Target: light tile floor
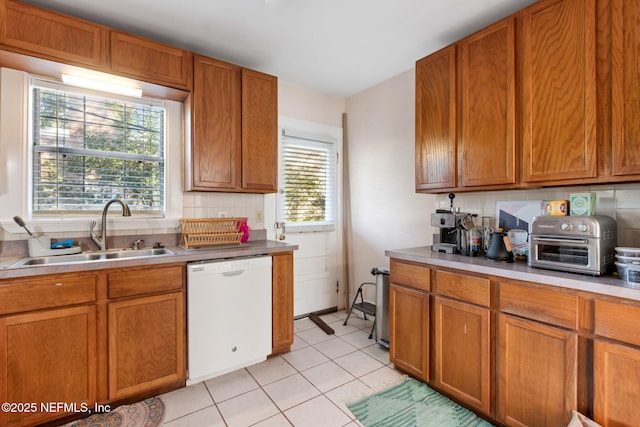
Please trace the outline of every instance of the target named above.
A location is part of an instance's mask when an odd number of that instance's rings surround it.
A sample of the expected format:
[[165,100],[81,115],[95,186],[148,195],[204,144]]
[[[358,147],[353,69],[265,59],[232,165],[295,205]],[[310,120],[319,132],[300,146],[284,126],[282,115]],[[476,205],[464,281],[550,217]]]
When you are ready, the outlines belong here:
[[307,318],[295,321],[295,338],[291,352],[269,359],[264,362],[162,395],[166,407],[164,427],[187,426],[194,427],[213,426],[246,427],[294,426],[305,427],[361,426],[345,405],[394,384],[404,377],[389,361],[388,351],[368,337],[373,322],[357,317],[360,312],[353,312],[347,326],[342,326],[347,313],[343,311],[320,317],[335,330],[335,335],[328,335]]

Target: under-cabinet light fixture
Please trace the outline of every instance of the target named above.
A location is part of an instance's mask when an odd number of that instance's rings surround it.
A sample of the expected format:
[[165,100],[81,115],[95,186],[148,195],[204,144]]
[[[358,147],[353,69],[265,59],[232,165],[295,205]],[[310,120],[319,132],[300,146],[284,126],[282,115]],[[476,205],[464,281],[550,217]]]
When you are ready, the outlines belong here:
[[83,77],[67,74],[62,74],[62,79],[64,83],[71,85],[99,91],[140,98],[142,95],[142,89],[135,87],[123,85],[111,82]]

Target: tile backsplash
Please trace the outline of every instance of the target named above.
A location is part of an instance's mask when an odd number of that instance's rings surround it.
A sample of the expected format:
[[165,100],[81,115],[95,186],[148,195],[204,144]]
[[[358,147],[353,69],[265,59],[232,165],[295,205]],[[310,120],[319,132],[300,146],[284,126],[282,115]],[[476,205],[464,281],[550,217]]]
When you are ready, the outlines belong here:
[[[454,207],[460,207],[461,211],[484,216],[490,216],[494,224],[496,220],[496,201],[525,200],[568,200],[571,193],[590,192],[596,193],[596,214],[608,215],[616,219],[618,230],[618,246],[640,247],[640,182],[631,184],[609,184],[589,186],[561,187],[543,188],[520,190],[465,193],[457,193],[454,202]],[[449,208],[450,201],[447,194],[437,195],[437,208]],[[434,229],[434,233],[438,231]]]

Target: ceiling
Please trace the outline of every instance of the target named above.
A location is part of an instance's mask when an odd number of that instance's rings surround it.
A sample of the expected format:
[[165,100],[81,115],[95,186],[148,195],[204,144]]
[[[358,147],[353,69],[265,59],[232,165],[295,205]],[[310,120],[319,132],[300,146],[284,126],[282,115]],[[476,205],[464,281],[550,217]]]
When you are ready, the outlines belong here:
[[98,1],[76,0],[24,0],[29,3],[46,7],[132,33],[277,76],[284,81],[345,98],[414,67],[416,60],[433,52],[530,4],[536,0],[118,0]]

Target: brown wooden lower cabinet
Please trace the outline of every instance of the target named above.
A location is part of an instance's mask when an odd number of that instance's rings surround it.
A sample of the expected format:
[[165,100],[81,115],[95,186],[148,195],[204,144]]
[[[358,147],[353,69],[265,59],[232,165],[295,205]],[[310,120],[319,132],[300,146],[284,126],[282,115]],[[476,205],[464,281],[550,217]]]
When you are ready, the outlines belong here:
[[594,417],[597,422],[607,427],[630,427],[639,425],[640,421],[640,378],[640,349],[596,339],[594,343]]
[[566,426],[570,421],[573,409],[577,409],[577,355],[578,335],[574,332],[500,313],[499,317],[498,390],[498,420],[512,426]]
[[424,381],[429,381],[429,297],[428,293],[391,283],[389,291],[390,360],[400,369]]
[[294,317],[293,272],[293,252],[289,252],[281,254],[272,255],[272,267],[273,271],[272,278],[272,351],[271,356],[289,351],[294,339],[293,322]]
[[640,425],[640,316],[640,301],[498,277],[391,258],[390,312],[390,359],[398,369],[423,381],[470,409],[493,420],[501,426],[562,427],[568,425],[574,409],[588,416],[604,427],[630,427]]
[[[96,356],[97,343],[96,334],[96,308],[94,304],[11,316],[0,319],[0,401],[24,406],[0,411],[0,425],[33,425],[65,415],[65,408],[55,406],[55,402],[60,402],[75,405],[80,411],[85,404],[92,408],[96,398],[97,389]],[[50,403],[54,406],[42,408]],[[72,413],[74,408],[68,406]]]
[[490,313],[489,309],[476,306],[466,303],[439,297],[434,297],[435,314],[434,325],[435,376],[433,385],[459,400],[487,414],[491,413],[491,373]]
[[109,340],[109,399],[118,399],[134,395],[148,390],[177,382],[185,379],[185,360],[184,345],[185,341],[184,296],[182,292],[144,297],[110,303],[108,308]]

